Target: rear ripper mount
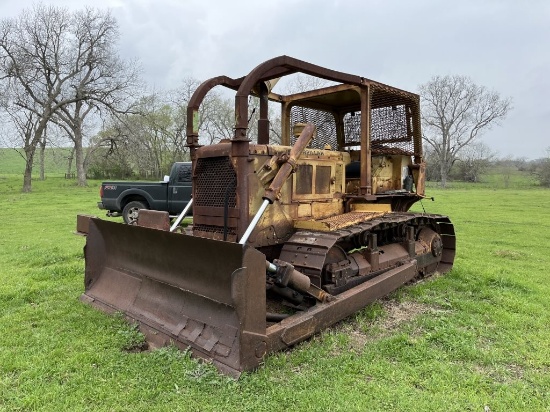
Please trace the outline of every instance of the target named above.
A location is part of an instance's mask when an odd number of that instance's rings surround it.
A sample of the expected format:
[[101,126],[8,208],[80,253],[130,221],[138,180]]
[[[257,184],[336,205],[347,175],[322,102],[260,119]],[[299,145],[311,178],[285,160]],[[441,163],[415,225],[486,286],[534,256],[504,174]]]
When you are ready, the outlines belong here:
[[[186,211],[170,226],[166,212],[140,211],[137,227],[90,218],[85,253],[86,264],[85,289],[82,300],[106,312],[123,312],[128,319],[137,322],[152,347],[173,344],[215,364],[222,372],[238,377],[242,371],[256,369],[267,354],[290,347],[348,316],[418,276],[451,270],[455,253],[454,227],[446,216],[407,212],[411,205],[424,197],[424,163],[422,155],[418,96],[364,78],[327,69],[285,56],[266,61],[242,79],[232,79],[222,76],[208,80],[198,87],[188,105],[187,141],[193,161],[193,234],[178,233],[178,225]],[[199,146],[197,113],[205,94],[217,84],[237,90],[235,137],[230,141],[203,147]],[[288,96],[275,95],[271,90],[276,78],[301,71],[340,84]],[[282,145],[269,145],[268,101],[281,104]],[[258,144],[251,144],[245,134],[248,126],[248,96],[259,95]]]

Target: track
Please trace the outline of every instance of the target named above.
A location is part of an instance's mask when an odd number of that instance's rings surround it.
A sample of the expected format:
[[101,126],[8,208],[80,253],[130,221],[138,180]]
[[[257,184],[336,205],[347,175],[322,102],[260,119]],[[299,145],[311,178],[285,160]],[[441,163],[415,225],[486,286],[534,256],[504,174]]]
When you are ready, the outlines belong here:
[[[456,243],[454,228],[448,217],[443,215],[404,213],[389,213],[348,227],[328,232],[305,230],[299,230],[285,243],[281,252],[280,259],[292,263],[297,270],[309,276],[314,284],[319,287],[325,286],[326,281],[323,272],[327,264],[344,260],[352,251],[368,247],[373,235],[376,235],[375,239],[379,247],[395,244],[407,244],[407,231],[414,227],[415,240],[423,228],[429,228],[438,234],[441,238],[442,243],[441,258],[437,264],[429,266],[423,275],[428,275],[436,271],[446,273],[452,268],[455,255]],[[355,279],[354,285],[373,277],[370,276],[363,279]]]

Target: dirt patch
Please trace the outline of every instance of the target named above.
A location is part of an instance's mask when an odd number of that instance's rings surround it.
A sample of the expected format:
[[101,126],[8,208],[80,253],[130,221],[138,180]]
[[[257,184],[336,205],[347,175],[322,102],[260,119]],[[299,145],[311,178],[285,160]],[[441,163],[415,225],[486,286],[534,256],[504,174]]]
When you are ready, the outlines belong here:
[[359,351],[363,350],[364,347],[378,339],[383,335],[379,333],[367,333],[359,331],[353,331],[350,335],[350,347],[352,350]]
[[398,302],[391,300],[384,300],[379,302],[383,308],[383,315],[366,325],[362,326],[355,322],[351,324],[347,323],[341,330],[349,336],[349,344],[352,350],[360,350],[370,342],[380,339],[389,335],[403,325],[414,320],[417,316],[428,313],[438,313],[443,311],[432,306],[412,301],[402,302]]
[[523,366],[515,364],[505,364],[503,365],[494,365],[490,366],[486,365],[478,365],[474,366],[473,370],[479,374],[495,382],[505,384],[510,384],[519,381],[523,379],[525,373],[525,369]]
[[393,330],[398,328],[402,324],[410,321],[421,314],[435,312],[436,309],[428,305],[410,301],[408,302],[403,302],[387,301],[382,304],[387,315],[377,322],[380,328],[387,330]]
[[498,250],[493,253],[493,254],[498,257],[504,258],[512,260],[519,260],[525,257],[524,253],[516,251],[510,250]]

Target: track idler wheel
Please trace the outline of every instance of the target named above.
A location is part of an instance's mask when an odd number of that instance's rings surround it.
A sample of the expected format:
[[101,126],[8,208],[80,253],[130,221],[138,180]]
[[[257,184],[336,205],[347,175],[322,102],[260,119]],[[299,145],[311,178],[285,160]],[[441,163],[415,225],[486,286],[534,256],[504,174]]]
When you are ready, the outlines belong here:
[[419,267],[419,271],[425,275],[429,274],[435,271],[441,259],[443,248],[443,243],[440,235],[430,228],[424,228],[419,231],[417,245],[421,246],[421,250],[416,250]]

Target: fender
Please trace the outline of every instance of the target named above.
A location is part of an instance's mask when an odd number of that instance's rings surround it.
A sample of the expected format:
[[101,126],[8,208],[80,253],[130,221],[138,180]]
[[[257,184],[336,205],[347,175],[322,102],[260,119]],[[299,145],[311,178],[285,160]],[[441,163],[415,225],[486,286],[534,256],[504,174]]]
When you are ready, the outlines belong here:
[[116,202],[117,209],[122,212],[123,207],[122,205],[128,202],[124,201],[129,197],[139,196],[145,199],[148,204],[150,208],[157,208],[165,203],[165,201],[157,201],[152,198],[151,195],[144,190],[137,188],[130,188],[125,190],[117,197]]

